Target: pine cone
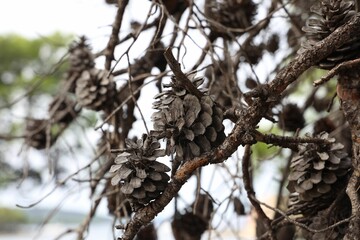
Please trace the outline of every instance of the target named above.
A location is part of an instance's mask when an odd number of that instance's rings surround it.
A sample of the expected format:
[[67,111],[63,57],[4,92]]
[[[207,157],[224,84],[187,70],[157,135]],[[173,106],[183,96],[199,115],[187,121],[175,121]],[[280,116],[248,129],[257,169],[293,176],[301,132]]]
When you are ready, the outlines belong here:
[[52,123],[56,123],[68,125],[70,123],[76,118],[79,113],[81,109],[77,108],[76,106],[76,102],[69,98],[64,96],[59,96],[52,101],[49,106],[49,110],[48,110]]
[[[300,52],[310,48],[320,41],[327,37],[339,27],[343,25],[353,17],[356,13],[355,8],[354,1],[350,0],[339,1],[329,0],[322,0],[311,7],[311,11],[314,15],[307,20],[307,25],[302,29],[306,33],[307,41],[303,43]],[[360,56],[360,35],[354,35],[351,39],[324,59],[321,60],[318,64],[319,67],[325,69],[330,69],[339,63],[357,58]]]
[[145,226],[142,226],[139,231],[136,235],[134,239],[135,240],[156,240],[158,239],[157,232],[155,228],[153,223],[151,223]]
[[279,118],[279,127],[284,130],[289,131],[297,131],[297,129],[301,129],[304,128],[305,124],[305,120],[302,112],[299,107],[295,104],[288,104],[286,105],[285,105],[282,112],[280,113]]
[[155,138],[145,135],[140,139],[136,143],[128,139],[126,141],[127,148],[125,152],[118,155],[115,160],[115,164],[111,167],[110,172],[115,174],[111,181],[112,185],[121,184],[121,191],[130,201],[135,212],[141,207],[160,196],[162,192],[165,188],[170,178],[166,173],[166,172],[170,171],[170,168],[155,160],[159,157],[163,157],[165,154],[165,150],[160,149],[160,143]]
[[79,42],[75,42],[70,48],[69,51],[70,55],[69,59],[70,65],[70,70],[69,68],[70,73],[74,73],[75,72],[80,73],[84,71],[89,70],[95,67],[94,57],[89,46],[86,42],[86,38],[85,37],[81,37]]
[[197,197],[197,198],[191,206],[192,212],[198,216],[199,216],[205,221],[209,222],[211,218],[211,214],[213,213],[213,203],[210,197],[206,194],[199,194]]
[[130,217],[132,210],[129,201],[121,191],[119,185],[113,186],[112,186],[110,181],[108,181],[107,184],[107,195],[106,193],[108,205],[107,206],[109,213],[116,216],[125,217]]
[[262,57],[266,46],[262,43],[258,45],[257,45],[250,42],[244,45],[243,45],[239,52],[242,56],[243,59],[250,64],[254,65],[258,64]]
[[234,197],[236,198],[233,198],[234,210],[236,214],[240,216],[242,215],[246,215],[245,210],[245,208],[243,204],[239,198],[238,197]]
[[298,155],[291,160],[291,171],[289,175],[289,183],[287,187],[292,194],[291,197],[290,210],[305,206],[307,207],[299,211],[305,215],[311,215],[322,209],[328,207],[336,197],[336,192],[346,186],[347,176],[351,169],[351,160],[348,155],[344,150],[344,146],[340,143],[336,143],[334,138],[328,138],[328,133],[324,132],[316,136],[331,143],[327,144],[323,144],[307,143],[299,145],[299,150]]
[[346,233],[348,228],[348,222],[343,223],[334,227],[329,228],[329,226],[334,224],[351,216],[351,203],[348,197],[344,191],[337,193],[337,197],[336,204],[332,204],[328,209],[317,212],[315,216],[308,219],[309,220],[308,225],[311,229],[317,230],[328,229],[325,231],[317,232],[317,233],[305,231],[305,235],[306,239],[317,240],[331,240],[342,239]]
[[278,34],[272,34],[270,38],[268,40],[266,46],[266,50],[271,53],[274,54],[279,48],[279,46],[280,38]]
[[47,131],[50,126],[49,120],[43,119],[38,119],[28,118],[26,122],[26,127],[25,134],[26,138],[25,142],[27,145],[37,149],[43,149],[47,147],[47,144],[49,144],[49,148],[56,140],[56,136],[53,136],[52,133]]
[[79,104],[86,108],[88,108],[96,111],[103,110],[107,110],[112,108],[114,101],[114,97],[116,94],[116,88],[114,80],[112,75],[109,75],[108,71],[94,68],[83,72],[79,79],[77,80],[75,93]]
[[196,215],[195,215],[191,212],[187,212],[183,214],[177,214],[174,218],[171,224],[173,233],[175,240],[200,240],[203,233],[207,230],[208,226],[207,222],[205,221],[200,217]]
[[[210,24],[210,28],[215,36],[219,36],[227,38],[231,38],[231,35],[228,34],[228,30],[223,28],[231,28],[244,29],[251,26],[254,17],[256,13],[256,4],[251,0],[244,0],[240,1],[236,0],[206,0],[205,5],[205,16],[211,20]],[[242,32],[230,31],[233,36],[238,36],[242,34]],[[216,23],[220,23],[222,26],[217,25]]]
[[[174,15],[177,13],[183,13],[188,6],[189,4],[188,0],[163,0],[165,1],[161,1],[165,7],[169,14]],[[160,3],[161,2],[157,0],[156,2]]]
[[[198,156],[209,151],[213,148],[218,146],[225,138],[223,122],[223,115],[222,111],[213,101],[210,96],[205,95],[199,99],[195,96],[176,84],[176,82],[173,78],[174,82],[163,86],[172,88],[155,96],[156,101],[153,105],[155,109],[160,110],[152,115],[152,119],[154,123],[154,133],[159,137],[165,137],[167,141],[166,146],[166,155],[177,153],[173,163],[173,174],[182,162]],[[195,78],[192,83],[198,88],[203,82],[204,78]]]

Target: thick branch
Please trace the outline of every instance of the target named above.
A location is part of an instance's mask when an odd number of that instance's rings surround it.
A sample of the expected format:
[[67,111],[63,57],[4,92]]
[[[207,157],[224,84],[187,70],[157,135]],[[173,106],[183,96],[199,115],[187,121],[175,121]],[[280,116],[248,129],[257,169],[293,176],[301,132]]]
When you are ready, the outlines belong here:
[[164,53],[164,55],[168,63],[176,78],[177,83],[182,86],[187,90],[194,95],[199,98],[201,98],[203,95],[192,83],[187,77],[181,70],[180,65],[176,60],[173,55],[170,48],[168,48]]
[[122,239],[129,240],[133,238],[142,225],[149,223],[172,199],[195,170],[200,167],[210,164],[222,162],[233,154],[237,149],[239,145],[244,145],[249,143],[249,137],[247,133],[249,130],[254,129],[259,122],[266,114],[271,106],[269,99],[278,99],[281,93],[305,71],[309,68],[317,63],[321,59],[330,54],[335,48],[340,46],[348,40],[351,35],[357,34],[360,24],[360,15],[357,15],[348,23],[338,29],[328,37],[312,48],[299,55],[277,74],[275,78],[269,85],[267,89],[267,95],[260,96],[254,100],[247,110],[244,110],[233,130],[221,145],[210,153],[187,162],[180,167],[164,192],[159,198],[147,206],[137,212],[128,224]]
[[119,42],[119,34],[121,26],[124,13],[129,0],[122,0],[120,5],[119,5],[118,9],[113,26],[111,35],[109,41],[105,50],[105,55],[106,59],[105,64],[105,69],[110,70],[111,68],[111,62],[115,59],[114,54],[115,47],[116,47]]

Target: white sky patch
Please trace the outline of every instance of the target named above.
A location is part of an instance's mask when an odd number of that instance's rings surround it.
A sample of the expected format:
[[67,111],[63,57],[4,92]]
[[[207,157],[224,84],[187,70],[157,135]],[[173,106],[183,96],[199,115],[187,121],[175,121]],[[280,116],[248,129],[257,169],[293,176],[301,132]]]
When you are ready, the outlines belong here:
[[77,35],[85,35],[96,32],[100,28],[110,25],[113,21],[114,14],[116,13],[116,7],[105,4],[103,0],[64,0],[60,1],[56,0],[19,0],[15,1],[1,1],[0,6],[0,34],[15,33],[28,37],[36,37],[40,35],[47,35],[57,31],[68,33],[74,33]]

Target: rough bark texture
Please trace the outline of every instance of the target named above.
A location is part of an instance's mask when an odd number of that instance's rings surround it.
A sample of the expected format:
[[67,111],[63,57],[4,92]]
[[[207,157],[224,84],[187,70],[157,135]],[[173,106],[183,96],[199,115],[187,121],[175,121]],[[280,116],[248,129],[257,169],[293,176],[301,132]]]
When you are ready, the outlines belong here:
[[348,123],[349,123],[351,131],[353,143],[353,154],[352,158],[353,172],[348,184],[346,191],[350,199],[352,207],[352,219],[349,224],[349,227],[344,239],[349,240],[353,240],[358,239],[360,230],[360,194],[359,190],[360,184],[360,96],[360,76],[358,66],[352,66],[344,70],[339,73],[338,88],[338,94],[341,100],[341,107]]

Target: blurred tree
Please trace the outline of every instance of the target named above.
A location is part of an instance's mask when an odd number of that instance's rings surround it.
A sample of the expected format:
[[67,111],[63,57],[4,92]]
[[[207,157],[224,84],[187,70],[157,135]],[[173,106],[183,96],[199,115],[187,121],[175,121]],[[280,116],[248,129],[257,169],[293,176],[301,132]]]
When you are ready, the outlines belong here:
[[[42,99],[51,96],[55,94],[58,86],[66,71],[67,67],[67,62],[62,62],[61,58],[67,53],[67,46],[73,38],[72,36],[58,33],[33,39],[28,39],[18,35],[6,35],[0,36],[0,46],[1,50],[0,61],[0,113],[2,117],[3,126],[0,132],[0,147],[2,153],[0,157],[0,186],[5,186],[10,183],[17,181],[25,174],[39,182],[41,179],[41,175],[38,171],[31,169],[23,171],[22,167],[14,166],[14,162],[8,161],[7,150],[10,140],[19,144],[16,135],[22,134],[25,126],[22,118],[28,112],[32,111],[34,99]],[[18,117],[19,119],[13,119]]]

